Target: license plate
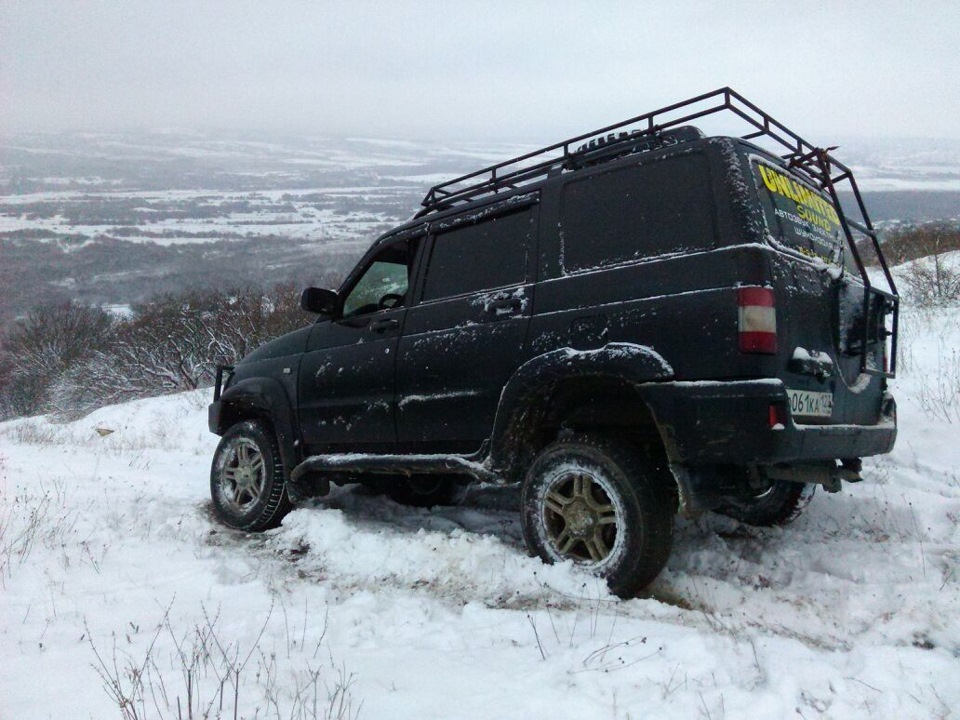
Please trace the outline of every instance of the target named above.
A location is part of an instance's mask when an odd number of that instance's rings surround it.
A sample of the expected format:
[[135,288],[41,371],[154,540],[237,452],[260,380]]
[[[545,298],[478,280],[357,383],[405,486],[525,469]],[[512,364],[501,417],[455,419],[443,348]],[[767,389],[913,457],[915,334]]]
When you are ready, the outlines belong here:
[[796,416],[817,417],[830,417],[832,413],[833,397],[831,393],[825,392],[814,392],[799,390],[787,389],[792,414]]

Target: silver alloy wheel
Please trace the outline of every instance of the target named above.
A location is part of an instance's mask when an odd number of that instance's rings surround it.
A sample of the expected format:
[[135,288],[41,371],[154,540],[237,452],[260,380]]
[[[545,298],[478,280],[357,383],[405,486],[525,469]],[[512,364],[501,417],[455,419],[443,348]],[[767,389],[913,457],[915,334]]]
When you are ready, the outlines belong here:
[[245,437],[236,437],[224,454],[219,476],[220,496],[224,504],[236,513],[244,513],[259,501],[264,489],[266,477],[263,457],[257,443]]
[[550,479],[543,497],[543,520],[546,538],[559,557],[592,564],[601,565],[610,557],[616,547],[621,523],[621,514],[602,478],[582,468],[569,468]]
[[590,433],[570,432],[540,450],[528,469],[523,481],[521,504],[521,526],[527,547],[547,563],[574,562],[584,570],[605,579],[612,592],[623,597],[631,597],[654,580],[666,564],[672,544],[673,521],[677,500],[662,472],[638,447],[626,440]]

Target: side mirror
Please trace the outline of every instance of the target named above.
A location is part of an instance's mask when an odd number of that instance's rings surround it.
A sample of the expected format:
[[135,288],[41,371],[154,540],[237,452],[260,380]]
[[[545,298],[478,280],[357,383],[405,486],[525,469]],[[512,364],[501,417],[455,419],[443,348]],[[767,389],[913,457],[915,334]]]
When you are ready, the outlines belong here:
[[339,306],[339,298],[336,292],[330,290],[312,287],[303,289],[300,300],[300,306],[303,310],[321,315],[332,316],[336,314]]

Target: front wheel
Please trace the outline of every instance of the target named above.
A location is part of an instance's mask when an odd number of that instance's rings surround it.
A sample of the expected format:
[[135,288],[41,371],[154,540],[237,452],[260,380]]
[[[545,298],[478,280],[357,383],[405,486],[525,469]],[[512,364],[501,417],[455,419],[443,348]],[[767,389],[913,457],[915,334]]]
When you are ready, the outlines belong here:
[[631,445],[610,439],[587,435],[573,435],[549,445],[535,459],[524,480],[522,495],[522,529],[528,548],[547,563],[570,560],[605,578],[612,592],[623,597],[630,597],[652,582],[664,567],[671,551],[675,502],[667,484],[659,477],[655,467]]
[[215,514],[220,521],[233,528],[256,532],[276,527],[291,508],[285,489],[284,473],[278,445],[270,425],[261,420],[247,420],[234,425],[224,433],[215,453],[211,470],[211,495]]

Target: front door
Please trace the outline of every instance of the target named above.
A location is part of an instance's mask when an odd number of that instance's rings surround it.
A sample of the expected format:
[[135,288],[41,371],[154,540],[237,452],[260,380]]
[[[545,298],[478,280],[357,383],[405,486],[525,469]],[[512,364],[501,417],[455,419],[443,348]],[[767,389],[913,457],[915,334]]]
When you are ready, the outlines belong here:
[[415,238],[392,243],[379,249],[365,260],[343,287],[341,312],[334,319],[318,322],[311,334],[301,365],[298,385],[300,421],[305,453],[348,451],[382,452],[390,450],[396,441],[395,410],[395,392],[397,345],[407,312],[407,300],[415,254],[420,242]]

